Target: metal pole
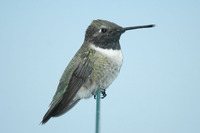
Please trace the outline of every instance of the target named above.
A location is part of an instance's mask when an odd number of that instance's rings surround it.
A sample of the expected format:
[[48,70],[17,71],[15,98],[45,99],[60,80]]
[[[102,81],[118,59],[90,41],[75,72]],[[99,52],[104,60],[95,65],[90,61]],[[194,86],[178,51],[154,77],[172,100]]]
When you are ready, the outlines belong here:
[[97,94],[96,101],[96,133],[99,133],[100,117],[100,98],[101,100],[100,96],[101,92],[101,88],[99,86],[97,89],[97,92],[96,96]]

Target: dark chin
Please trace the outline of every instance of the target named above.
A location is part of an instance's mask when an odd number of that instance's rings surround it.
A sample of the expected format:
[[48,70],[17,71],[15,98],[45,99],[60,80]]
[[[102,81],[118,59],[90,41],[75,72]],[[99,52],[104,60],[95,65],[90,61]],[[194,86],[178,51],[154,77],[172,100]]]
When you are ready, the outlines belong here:
[[121,48],[119,42],[118,40],[118,42],[106,43],[95,43],[94,42],[95,46],[105,49],[107,49],[120,50]]

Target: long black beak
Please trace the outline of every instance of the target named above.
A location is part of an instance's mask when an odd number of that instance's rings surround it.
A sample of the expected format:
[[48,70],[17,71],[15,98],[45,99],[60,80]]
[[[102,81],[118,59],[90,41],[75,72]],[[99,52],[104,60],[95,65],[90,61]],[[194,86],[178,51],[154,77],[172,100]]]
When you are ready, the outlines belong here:
[[152,24],[150,25],[145,25],[139,26],[125,27],[120,30],[122,33],[123,33],[128,30],[131,30],[143,28],[151,28],[155,26],[156,25]]

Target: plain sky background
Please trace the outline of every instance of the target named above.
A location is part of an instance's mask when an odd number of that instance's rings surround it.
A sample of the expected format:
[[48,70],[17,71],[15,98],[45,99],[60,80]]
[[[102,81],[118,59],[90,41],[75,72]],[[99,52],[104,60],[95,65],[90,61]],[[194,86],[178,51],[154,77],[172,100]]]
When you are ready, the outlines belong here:
[[96,101],[92,98],[79,102],[74,108],[64,115],[60,117],[51,119],[46,125],[38,125],[46,112],[55,92],[60,78],[65,68],[73,56],[83,43],[85,31],[93,19],[103,19],[111,21],[123,26],[131,26],[147,24],[156,24],[156,28],[129,31],[122,35],[120,41],[124,57],[124,63],[118,77],[107,91],[107,97],[101,101],[101,133],[200,133],[200,0],[168,0],[164,1],[158,0],[141,0],[137,1],[133,0],[113,1],[104,0],[98,1],[38,0],[0,0],[0,87],[1,91],[0,96],[0,133],[7,133],[93,133],[95,130],[95,113]]

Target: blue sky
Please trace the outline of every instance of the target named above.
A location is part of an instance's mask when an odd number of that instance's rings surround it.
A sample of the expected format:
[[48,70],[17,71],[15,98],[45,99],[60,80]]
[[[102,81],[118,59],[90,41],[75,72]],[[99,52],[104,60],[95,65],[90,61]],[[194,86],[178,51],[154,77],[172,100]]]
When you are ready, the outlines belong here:
[[107,97],[101,101],[101,133],[107,132],[120,133],[124,132],[131,133],[195,133],[200,132],[200,108],[199,104],[200,100],[200,41],[199,37],[200,33],[200,0],[180,1],[162,1],[154,0],[150,1],[144,0],[136,1],[132,0],[114,1],[74,1],[60,0],[56,1],[50,0],[20,0],[16,1],[12,0],[7,1],[0,1],[0,61],[1,65],[0,74],[0,83],[1,91],[0,96],[1,108],[0,112],[1,124],[0,132],[5,133],[19,132],[24,133],[58,132],[62,133],[74,133],[81,132],[86,133],[95,131],[95,111],[96,103],[93,98],[79,102],[74,108],[64,115],[60,117],[51,119],[46,125],[39,125],[56,90],[60,78],[65,68],[78,49],[82,45],[86,28],[95,19],[103,19],[111,21],[123,26],[130,26],[148,24],[156,24],[156,28],[129,31],[122,35],[120,41],[124,57],[124,63],[118,77],[107,91]]

